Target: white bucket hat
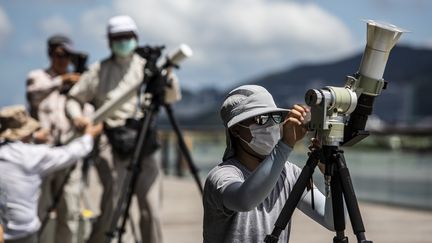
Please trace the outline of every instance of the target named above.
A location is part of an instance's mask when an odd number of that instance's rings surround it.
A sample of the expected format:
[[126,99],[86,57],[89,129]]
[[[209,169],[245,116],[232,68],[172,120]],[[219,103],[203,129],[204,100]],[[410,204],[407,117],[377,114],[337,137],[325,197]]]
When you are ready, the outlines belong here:
[[278,108],[275,103],[272,96],[264,87],[256,85],[244,85],[230,91],[222,104],[220,112],[221,118],[226,128],[227,147],[224,154],[223,161],[234,155],[234,150],[232,146],[231,136],[228,129],[234,125],[240,122],[258,115],[276,112],[282,112],[284,118],[290,110],[288,109]]
[[137,28],[136,24],[133,19],[129,16],[125,15],[118,15],[120,16],[116,16],[109,19],[107,29],[108,36],[112,36],[119,35],[126,33],[133,32],[136,36],[138,31]]

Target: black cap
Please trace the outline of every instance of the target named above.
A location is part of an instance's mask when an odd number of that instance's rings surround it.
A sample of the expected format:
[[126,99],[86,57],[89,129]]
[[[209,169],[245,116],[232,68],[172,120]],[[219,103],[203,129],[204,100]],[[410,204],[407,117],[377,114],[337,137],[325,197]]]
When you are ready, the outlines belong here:
[[60,46],[63,47],[66,52],[70,53],[74,53],[74,51],[72,47],[72,43],[71,39],[66,36],[62,35],[54,35],[49,38],[47,43],[48,45],[48,51],[49,55],[58,47]]

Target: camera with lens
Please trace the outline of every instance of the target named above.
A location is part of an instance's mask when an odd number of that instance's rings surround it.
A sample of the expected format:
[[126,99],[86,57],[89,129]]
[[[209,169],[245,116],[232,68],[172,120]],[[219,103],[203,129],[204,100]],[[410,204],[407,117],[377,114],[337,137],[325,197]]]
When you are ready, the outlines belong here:
[[151,46],[147,45],[142,47],[138,47],[135,52],[145,59],[146,59],[146,65],[144,71],[147,78],[146,88],[145,92],[147,95],[151,95],[153,101],[158,104],[169,103],[173,103],[179,101],[181,98],[180,87],[177,79],[170,74],[170,69],[175,68],[179,68],[179,63],[192,55],[192,51],[189,46],[182,44],[179,49],[169,55],[166,56],[164,63],[158,65],[158,61],[162,54],[162,50],[166,47],[162,45],[156,46]]
[[308,130],[317,132],[317,135],[323,145],[336,146],[342,145],[351,146],[368,136],[369,132],[365,130],[366,123],[369,115],[372,114],[374,100],[387,86],[387,82],[383,80],[383,75],[390,51],[396,43],[404,31],[394,25],[381,23],[371,20],[367,20],[367,42],[358,72],[351,76],[347,76],[344,87],[338,87],[328,86],[321,89],[311,89],[306,92],[305,97],[305,103],[311,107],[311,120],[308,125]]
[[72,63],[74,67],[74,71],[81,74],[87,70],[87,66],[88,54],[81,52],[77,52],[75,53],[71,53],[71,63]]
[[[68,54],[70,57],[70,61],[74,67],[74,72],[77,73],[81,74],[85,72],[88,68],[87,67],[88,54],[83,52],[69,52]],[[64,84],[61,89],[60,93],[63,94],[67,94],[69,91],[73,86],[73,84]]]

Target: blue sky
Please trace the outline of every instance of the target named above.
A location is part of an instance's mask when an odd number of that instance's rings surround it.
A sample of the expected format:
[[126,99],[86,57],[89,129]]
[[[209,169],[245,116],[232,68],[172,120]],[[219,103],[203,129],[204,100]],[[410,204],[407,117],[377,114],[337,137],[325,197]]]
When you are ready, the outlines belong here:
[[24,103],[24,86],[27,73],[34,68],[47,68],[48,62],[46,54],[46,38],[55,33],[63,33],[72,37],[76,48],[90,53],[90,63],[107,56],[109,52],[105,36],[106,23],[109,17],[119,14],[127,14],[133,17],[139,26],[140,44],[165,44],[167,52],[174,49],[181,43],[188,43],[194,51],[194,56],[186,61],[178,73],[182,86],[192,89],[207,87],[226,88],[254,76],[304,63],[312,63],[336,60],[360,51],[364,48],[366,26],[361,19],[372,19],[386,21],[411,31],[403,35],[399,43],[421,48],[432,48],[432,1],[424,0],[373,0],[351,1],[330,0],[324,1],[240,0],[103,0],[5,0],[0,2],[0,105]]

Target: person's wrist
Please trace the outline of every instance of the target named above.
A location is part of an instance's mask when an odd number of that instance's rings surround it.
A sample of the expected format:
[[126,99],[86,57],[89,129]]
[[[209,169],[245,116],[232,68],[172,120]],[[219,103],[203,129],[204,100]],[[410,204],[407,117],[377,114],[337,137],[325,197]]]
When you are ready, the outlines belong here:
[[282,138],[282,142],[283,142],[287,145],[292,148],[294,148],[295,142],[294,142],[291,140],[284,137]]

